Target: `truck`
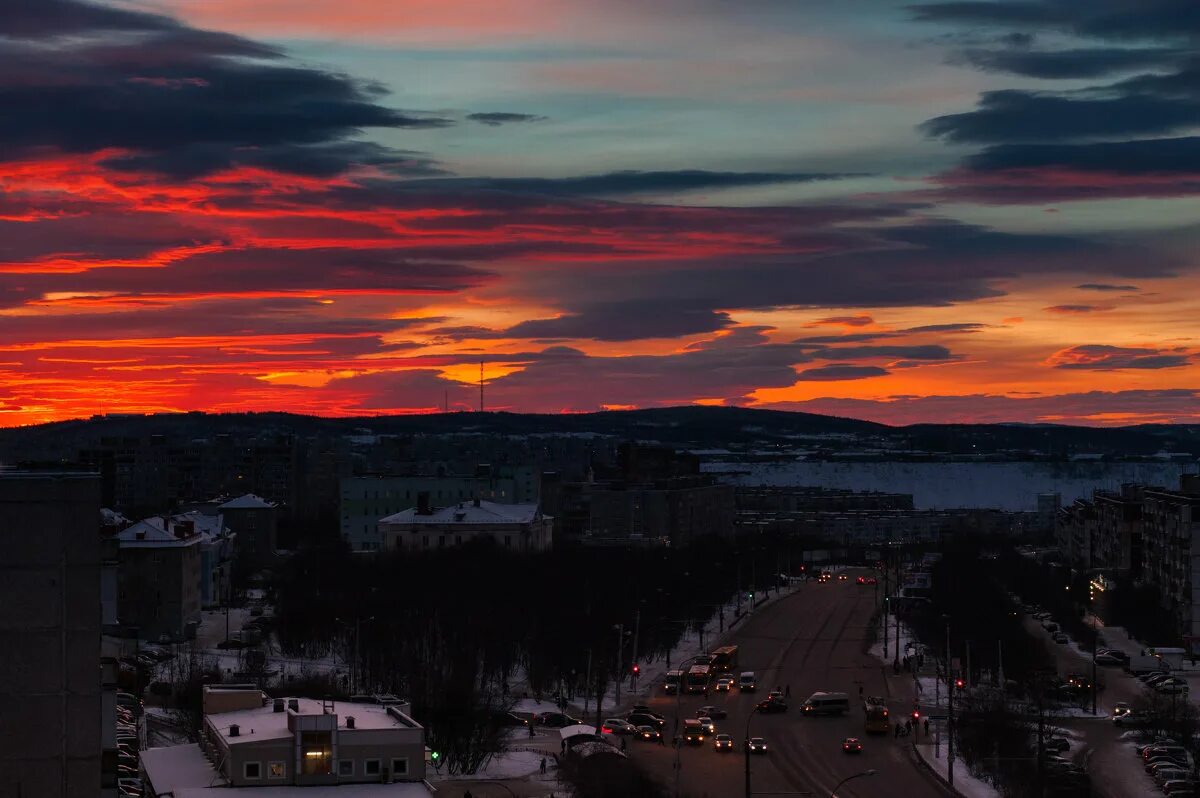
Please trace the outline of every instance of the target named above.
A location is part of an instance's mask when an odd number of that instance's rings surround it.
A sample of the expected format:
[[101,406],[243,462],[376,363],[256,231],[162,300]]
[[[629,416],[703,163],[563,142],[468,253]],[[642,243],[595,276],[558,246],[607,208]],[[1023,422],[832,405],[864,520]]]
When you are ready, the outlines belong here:
[[1147,673],[1160,672],[1168,672],[1169,668],[1167,664],[1157,656],[1147,655],[1131,656],[1125,669],[1131,674],[1136,676]]

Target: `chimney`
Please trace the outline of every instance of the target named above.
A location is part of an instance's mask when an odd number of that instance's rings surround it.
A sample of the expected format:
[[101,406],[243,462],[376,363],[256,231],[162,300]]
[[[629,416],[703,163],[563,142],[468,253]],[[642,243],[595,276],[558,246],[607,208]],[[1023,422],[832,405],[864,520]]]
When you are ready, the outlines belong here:
[[280,713],[284,712],[285,704],[284,699],[280,698],[275,698],[273,702],[273,711],[276,713]]
[[475,507],[480,507],[481,505],[481,501],[479,497],[478,496],[474,498],[473,503]]
[[1180,476],[1181,492],[1188,495],[1200,495],[1200,474],[1184,474]]
[[288,708],[294,712],[299,712],[299,704],[298,699],[292,698],[287,700]]
[[346,725],[345,723],[347,729],[355,729],[355,716],[347,716],[346,719]]
[[419,491],[417,498],[418,503],[416,513],[419,515],[431,515],[432,512],[430,492],[426,491]]
[[238,737],[240,733],[240,728],[238,724],[230,724],[228,737]]

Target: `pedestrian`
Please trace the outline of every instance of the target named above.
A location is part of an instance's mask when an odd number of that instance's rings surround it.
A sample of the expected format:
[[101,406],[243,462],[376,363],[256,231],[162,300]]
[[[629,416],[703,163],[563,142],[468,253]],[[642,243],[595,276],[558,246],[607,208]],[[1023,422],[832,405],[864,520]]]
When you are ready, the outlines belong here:
[[905,730],[906,734],[911,733],[912,727],[912,723],[911,719],[906,719],[905,724]]
[[924,721],[924,732],[926,737],[928,737],[929,733],[930,721],[928,717]]
[[622,737],[621,742],[621,750],[622,752],[626,751],[627,747],[627,742],[625,737]]
[[665,747],[665,741],[663,736],[660,731],[658,737],[658,741],[659,745]]
[[540,763],[540,771],[542,775],[545,775],[547,771],[547,761],[545,757],[542,757]]
[[899,738],[901,726],[898,721],[894,727],[894,740]]
[[566,751],[566,741],[567,740],[563,739],[560,744],[560,750],[563,755],[565,755]]
[[864,692],[864,687],[860,684],[858,688],[858,693],[860,698],[863,696]]
[[785,698],[790,698],[790,684],[789,684],[785,686]]
[[528,725],[529,733],[529,737],[535,737],[535,723],[533,718],[530,718]]

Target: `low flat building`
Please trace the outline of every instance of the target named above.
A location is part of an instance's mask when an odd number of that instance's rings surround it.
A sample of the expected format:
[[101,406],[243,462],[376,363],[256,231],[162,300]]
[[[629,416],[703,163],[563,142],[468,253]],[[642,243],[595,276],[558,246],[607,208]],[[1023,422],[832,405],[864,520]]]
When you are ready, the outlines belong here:
[[448,507],[436,508],[430,506],[428,497],[422,494],[418,506],[380,519],[379,524],[383,537],[384,547],[388,549],[427,550],[460,545],[481,539],[490,539],[498,546],[523,552],[547,551],[552,545],[553,518],[543,514],[537,504],[502,504],[480,500],[462,502]]
[[431,794],[425,782],[425,729],[408,715],[408,705],[401,702],[377,703],[319,701],[305,698],[272,698],[258,690],[243,687],[207,686],[203,695],[204,719],[200,744],[143,751],[142,760],[149,796],[172,792],[176,798],[187,798],[226,794],[208,791],[230,787],[259,788],[258,796],[294,795],[284,788],[302,786],[304,796],[325,796],[406,798]]

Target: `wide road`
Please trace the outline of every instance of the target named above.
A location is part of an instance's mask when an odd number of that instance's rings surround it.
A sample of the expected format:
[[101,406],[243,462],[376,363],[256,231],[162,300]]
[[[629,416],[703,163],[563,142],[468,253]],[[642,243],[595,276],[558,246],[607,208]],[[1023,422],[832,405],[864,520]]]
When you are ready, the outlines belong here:
[[[764,607],[736,628],[728,642],[740,646],[738,671],[752,670],[759,676],[760,692],[747,694],[710,692],[707,698],[701,695],[665,696],[659,688],[651,702],[655,711],[668,718],[668,733],[677,713],[679,725],[705,704],[721,705],[729,716],[717,722],[718,731],[734,736],[735,753],[717,753],[710,744],[679,747],[679,795],[737,798],[744,795],[744,760],[741,747],[747,735],[765,737],[770,753],[751,757],[753,794],[815,795],[825,798],[843,778],[874,768],[876,776],[856,779],[837,791],[840,798],[878,796],[939,796],[949,794],[935,778],[913,761],[909,745],[890,734],[866,735],[863,728],[864,717],[858,697],[860,684],[868,694],[889,696],[893,717],[903,720],[912,709],[911,676],[897,676],[863,652],[865,633],[874,608],[875,589],[855,584],[855,576],[867,570],[849,570],[849,580],[805,584],[790,595]],[[676,783],[675,752],[669,745],[630,743],[630,753],[660,780],[673,787]],[[851,710],[846,716],[802,718],[798,705],[810,694],[820,690],[845,692],[851,699]],[[788,713],[765,715],[753,712],[754,703],[774,688],[791,688]],[[861,755],[843,754],[840,741],[849,736],[860,737],[865,747]]]

